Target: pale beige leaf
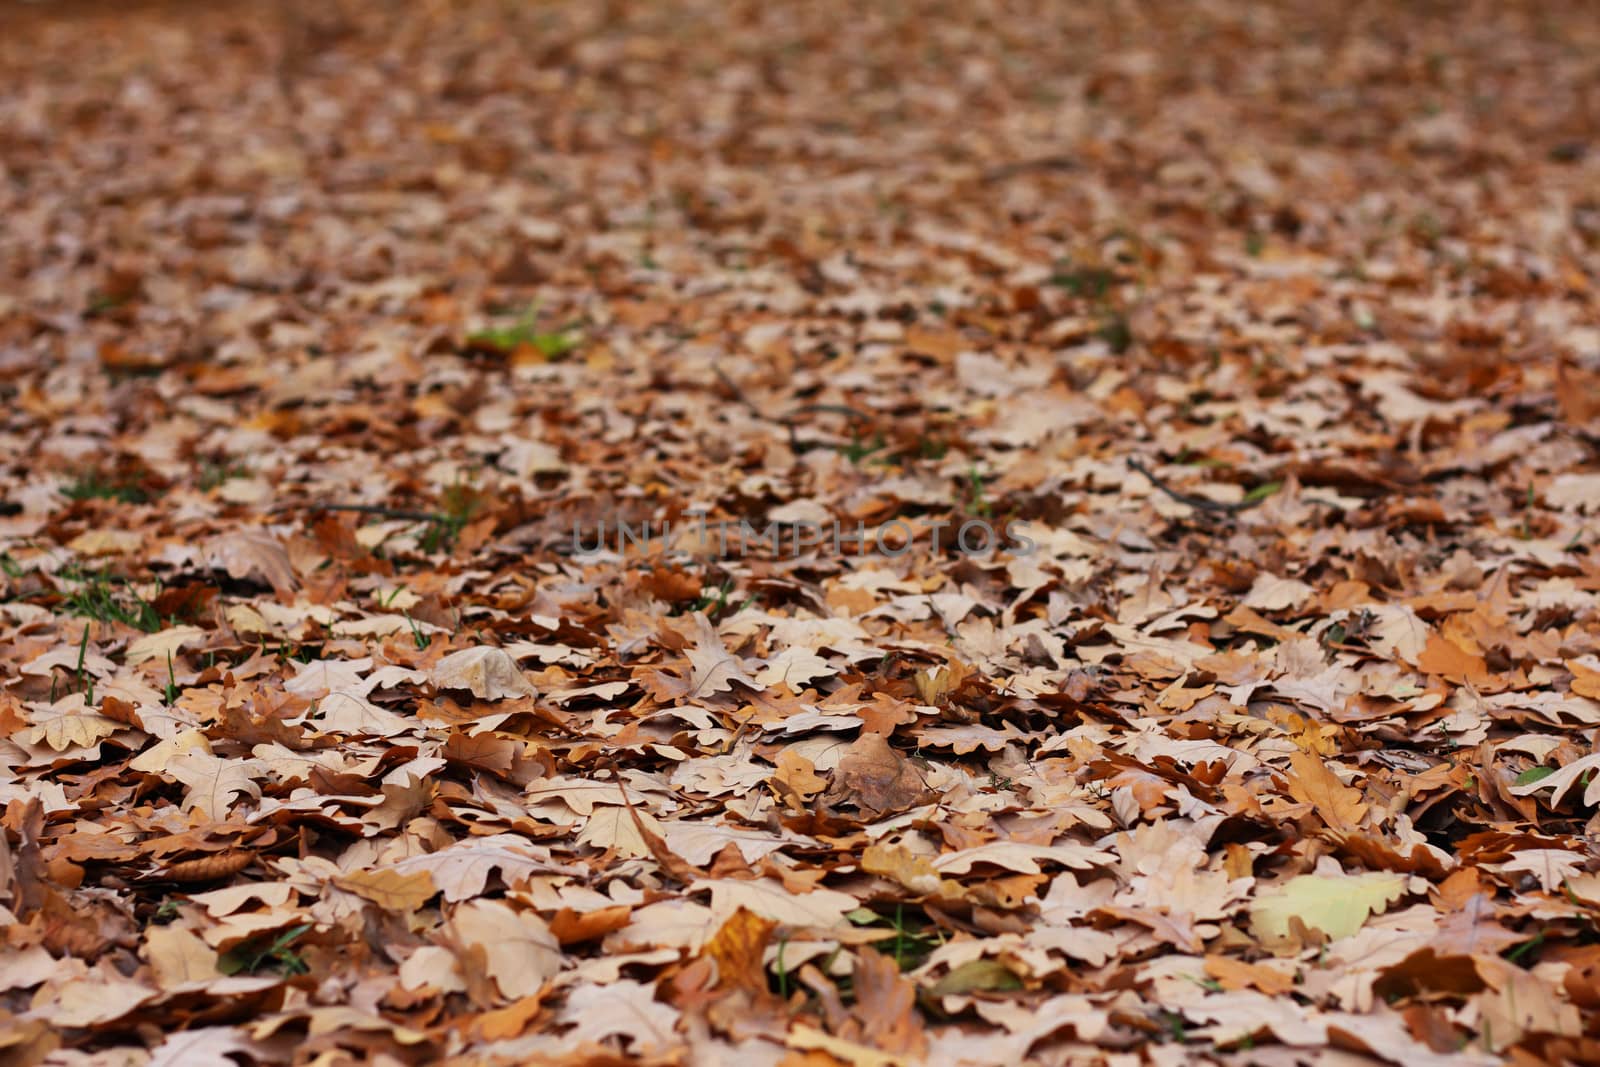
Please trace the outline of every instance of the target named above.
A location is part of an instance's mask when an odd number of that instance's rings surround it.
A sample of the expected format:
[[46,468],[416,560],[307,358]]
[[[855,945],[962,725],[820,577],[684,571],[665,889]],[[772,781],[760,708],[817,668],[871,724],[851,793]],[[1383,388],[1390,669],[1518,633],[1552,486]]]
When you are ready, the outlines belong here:
[[510,656],[501,648],[482,646],[461,650],[447,655],[435,665],[429,675],[436,688],[468,691],[480,699],[489,700],[534,696],[537,692]]
[[621,1038],[636,1055],[662,1050],[682,1042],[674,1030],[680,1013],[670,1006],[656,1000],[652,986],[628,979],[620,979],[605,985],[586,984],[573,988],[558,1019],[562,1025],[575,1027],[568,1036],[574,1039],[598,1044],[610,1038]]
[[57,752],[73,748],[92,746],[101,740],[129,727],[122,723],[90,711],[77,711],[52,716],[16,733],[15,738],[20,744],[33,745],[42,744]]
[[859,900],[850,894],[821,888],[802,893],[791,892],[780,883],[769,879],[701,879],[693,883],[693,890],[711,890],[711,909],[718,926],[742,906],[757,915],[788,926],[827,928],[843,925],[845,914],[859,906]]
[[204,550],[205,558],[210,565],[222,568],[232,578],[239,580],[256,580],[271,586],[275,593],[282,595],[295,591],[298,580],[283,544],[271,535],[250,530],[237,530],[218,536],[207,543]]
[[1050,846],[1001,841],[942,855],[932,861],[933,869],[942,874],[966,874],[982,863],[1021,873],[1042,874],[1041,862],[1055,863],[1072,869],[1085,870],[1098,866],[1107,866],[1116,862],[1116,857],[1103,850],[1084,845],[1071,844]]
[[217,968],[218,953],[192,932],[176,924],[148,927],[145,933],[145,956],[155,976],[156,984],[165,992],[193,983],[204,983],[221,976]]
[[262,793],[255,776],[266,773],[264,766],[257,760],[231,760],[200,752],[190,752],[171,757],[160,771],[188,787],[183,803],[183,810],[198,810],[210,819],[222,819],[239,797],[260,800]]
[[501,901],[475,900],[456,907],[449,920],[451,927],[464,944],[481,946],[486,954],[489,972],[504,995],[512,999],[534,995],[561,970],[562,955],[560,946],[546,923],[532,912],[515,910]]
[[170,657],[176,657],[185,645],[198,642],[204,639],[205,631],[196,626],[177,626],[147,635],[131,642],[124,655],[124,661],[130,666],[153,660],[164,665]]
[[393,864],[390,870],[402,876],[409,876],[420,871],[427,871],[447,902],[458,902],[482,893],[490,875],[497,872],[508,885],[519,885],[534,873],[566,873],[569,869],[550,860],[548,851],[516,835],[502,834],[493,836],[461,840],[435,852],[408,857]]

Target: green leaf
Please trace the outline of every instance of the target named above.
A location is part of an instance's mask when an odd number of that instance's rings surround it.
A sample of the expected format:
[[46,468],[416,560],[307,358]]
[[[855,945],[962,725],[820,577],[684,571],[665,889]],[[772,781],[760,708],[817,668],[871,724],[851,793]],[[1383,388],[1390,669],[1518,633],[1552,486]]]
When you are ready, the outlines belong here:
[[1018,976],[998,961],[990,959],[979,959],[969,961],[955,968],[928,989],[934,996],[955,995],[986,991],[1014,991],[1024,988],[1024,983]]
[[1555,768],[1543,766],[1535,766],[1518,775],[1513,784],[1519,786],[1533,784],[1555,773]]
[[1283,481],[1271,481],[1258,486],[1249,491],[1244,498],[1244,503],[1253,503],[1263,500],[1279,491],[1283,485]]
[[1265,890],[1251,909],[1251,930],[1259,938],[1270,941],[1281,940],[1289,935],[1291,918],[1298,918],[1307,927],[1321,930],[1334,940],[1354,934],[1372,914],[1381,912],[1406,892],[1407,876],[1388,872],[1374,872],[1355,875],[1302,875]]

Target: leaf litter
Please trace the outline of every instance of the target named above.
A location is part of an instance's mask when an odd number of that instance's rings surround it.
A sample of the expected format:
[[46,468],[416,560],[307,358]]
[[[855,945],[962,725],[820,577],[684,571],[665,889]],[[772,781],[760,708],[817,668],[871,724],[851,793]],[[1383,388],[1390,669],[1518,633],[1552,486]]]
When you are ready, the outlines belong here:
[[1200,6],[1174,18],[1112,5],[566,4],[62,3],[8,9],[0,52],[0,782],[0,1047],[11,1064],[590,1063],[1574,1063],[1600,1060],[1599,722],[1600,138],[1583,94],[1600,78],[1597,26],[1578,5]]

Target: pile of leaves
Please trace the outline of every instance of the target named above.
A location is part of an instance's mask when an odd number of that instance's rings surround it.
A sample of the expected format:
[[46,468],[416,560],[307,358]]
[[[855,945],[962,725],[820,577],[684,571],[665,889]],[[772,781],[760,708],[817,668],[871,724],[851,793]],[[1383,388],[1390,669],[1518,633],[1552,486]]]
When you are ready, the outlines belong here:
[[[1600,753],[1600,306],[1600,27],[1579,4],[1026,4],[306,2],[73,4],[0,6],[0,1054],[7,1064],[558,1063],[787,1064],[1594,1062],[1600,1055]],[[797,534],[862,525],[896,532],[871,552]],[[968,551],[963,523],[1017,535],[992,551]]]

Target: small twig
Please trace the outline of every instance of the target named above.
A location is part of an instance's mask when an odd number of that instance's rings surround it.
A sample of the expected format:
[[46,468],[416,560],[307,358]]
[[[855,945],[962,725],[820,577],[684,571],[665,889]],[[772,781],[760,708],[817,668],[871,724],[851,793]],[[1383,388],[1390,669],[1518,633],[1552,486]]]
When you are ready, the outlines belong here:
[[683,859],[675,855],[661,838],[646,826],[629,795],[618,766],[613,758],[607,761],[626,808],[642,841],[653,857],[666,873],[685,885],[692,883],[701,873]]
[[823,411],[828,414],[841,414],[847,419],[853,419],[857,422],[871,422],[873,417],[858,408],[853,408],[847,403],[804,403],[789,413],[789,419],[795,418],[799,414],[809,414],[813,411]]
[[1216,501],[1202,496],[1186,493],[1172,487],[1168,482],[1145,467],[1136,459],[1130,457],[1127,461],[1129,467],[1146,477],[1156,488],[1178,502],[1200,510],[1211,511],[1226,514],[1234,514],[1255,507],[1265,501],[1266,497],[1234,503]]
[[779,422],[787,432],[790,451],[796,453],[800,451],[796,427],[791,418],[770,416],[761,410],[726,373],[718,364],[713,363],[712,370],[734,399],[747,409],[759,420]]
[[[1226,514],[1236,514],[1261,505],[1271,498],[1272,494],[1237,502],[1222,502],[1198,495],[1182,492],[1144,466],[1136,458],[1128,457],[1127,462],[1129,467],[1146,477],[1157,489],[1178,502],[1200,510]],[[1320,498],[1301,495],[1298,499],[1303,503],[1324,506],[1336,511],[1346,510],[1344,505]]]
[[335,511],[374,515],[378,517],[440,523],[449,523],[452,517],[440,513],[391,508],[377,505],[312,503],[280,504],[274,511],[284,511],[298,509],[317,511]]
[[1072,157],[1064,155],[1054,155],[1009,163],[991,168],[983,172],[981,180],[986,183],[992,183],[1032,172],[1058,170],[1076,170],[1079,166],[1078,161]]

